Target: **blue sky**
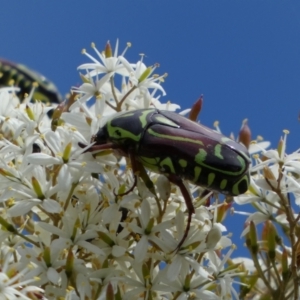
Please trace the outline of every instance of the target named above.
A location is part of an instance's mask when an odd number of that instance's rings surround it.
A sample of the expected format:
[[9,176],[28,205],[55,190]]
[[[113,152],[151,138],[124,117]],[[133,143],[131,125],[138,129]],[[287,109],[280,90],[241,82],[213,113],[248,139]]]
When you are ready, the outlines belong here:
[[[238,133],[243,118],[247,118],[254,137],[261,135],[275,147],[284,129],[290,130],[288,141],[288,152],[294,151],[299,147],[300,125],[298,118],[300,110],[300,16],[300,1],[259,0],[223,0],[208,1],[200,0],[180,1],[176,0],[126,1],[35,1],[20,1],[12,0],[1,3],[0,18],[0,57],[25,64],[45,75],[55,83],[63,95],[72,87],[80,82],[76,67],[89,60],[80,53],[83,47],[91,54],[90,43],[95,42],[98,49],[102,49],[108,39],[113,45],[118,37],[120,41],[120,49],[124,48],[127,42],[131,42],[132,46],[126,57],[133,62],[139,59],[138,53],[146,53],[145,63],[149,65],[159,62],[160,66],[157,73],[169,73],[164,85],[167,95],[165,99],[180,104],[183,109],[190,107],[200,95],[204,94],[204,105],[200,118],[202,123],[211,127],[215,120],[219,120],[223,134]],[[238,232],[234,232],[237,244],[243,224]],[[234,227],[233,223],[228,225],[231,231]]]

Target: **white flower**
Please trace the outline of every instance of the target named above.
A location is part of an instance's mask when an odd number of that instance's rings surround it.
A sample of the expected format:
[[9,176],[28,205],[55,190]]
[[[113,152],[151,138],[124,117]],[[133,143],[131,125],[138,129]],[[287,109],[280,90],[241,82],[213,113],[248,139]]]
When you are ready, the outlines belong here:
[[228,270],[224,267],[227,261],[230,257],[235,248],[234,244],[229,250],[225,256],[221,259],[217,256],[216,252],[211,251],[207,252],[205,256],[208,260],[209,267],[208,270],[220,283],[220,288],[221,292],[220,293],[221,299],[234,299],[239,300],[238,294],[234,288],[233,284],[238,282],[234,282],[233,278],[237,276],[242,274],[238,269],[238,265],[235,266],[235,268],[228,268]]
[[[9,189],[9,193],[4,194],[7,196],[2,200],[4,200],[12,195],[17,201],[14,206],[9,209],[8,212],[10,216],[19,216],[25,214],[31,210],[34,206],[41,205],[46,212],[56,213],[60,212],[61,208],[57,201],[51,198],[57,191],[57,188],[53,188],[50,182],[46,180],[45,169],[40,166],[38,166],[31,171],[27,179],[23,178],[23,183],[21,184],[16,183]],[[26,181],[26,185],[24,184]]]
[[32,103],[22,104],[20,105],[20,109],[18,111],[18,118],[22,121],[24,122],[26,131],[29,134],[33,134],[35,131],[37,127],[41,133],[45,133],[45,132],[50,130],[51,126],[51,124],[50,120],[47,115],[48,112],[54,108],[52,107],[46,106],[46,105],[40,102],[36,102],[38,103]]
[[14,109],[20,104],[19,100],[15,94],[11,93],[5,89],[4,88],[0,88],[0,104],[1,102],[0,111],[0,120],[4,120],[5,118],[12,117],[16,116],[16,112],[18,112]]
[[66,262],[64,254],[65,249],[63,247],[64,243],[60,243],[59,238],[53,241],[49,247],[44,247],[44,249],[40,249],[36,247],[27,247],[18,249],[18,254],[21,256],[20,261],[25,265],[31,263],[35,267],[27,273],[25,277],[27,279],[33,278],[38,276],[40,285],[46,284],[50,282],[53,284],[57,285],[62,283],[62,275],[59,270],[64,266]]
[[162,240],[158,238],[157,233],[161,232],[164,226],[163,224],[154,225],[154,221],[153,216],[151,219],[151,211],[149,203],[145,198],[141,204],[141,208],[139,214],[139,220],[141,225],[140,227],[132,223],[128,224],[128,226],[132,231],[137,233],[141,235],[140,239],[135,247],[134,251],[135,261],[141,263],[146,257],[147,252],[149,245],[149,243],[153,242],[160,247],[164,247]]
[[27,292],[33,291],[42,296],[43,289],[33,286],[27,285],[34,282],[38,280],[38,278],[33,278],[26,280],[22,280],[26,273],[30,271],[30,267],[26,267],[19,271],[10,264],[10,259],[14,253],[11,251],[6,253],[5,261],[1,263],[0,282],[0,299],[14,300],[19,298],[26,300],[32,299],[26,296]]
[[200,275],[195,274],[189,278],[189,274],[188,269],[182,269],[179,273],[174,280],[170,280],[166,273],[166,270],[160,270],[160,281],[157,286],[157,290],[161,291],[170,292],[174,294],[179,294],[178,299],[187,300],[191,298],[196,299],[221,300],[222,298],[217,296],[214,292],[207,290],[209,279]]
[[89,230],[83,233],[81,229],[78,226],[78,220],[75,215],[72,215],[63,217],[64,226],[61,230],[53,225],[44,222],[40,222],[39,225],[42,228],[60,237],[59,242],[67,249],[72,245],[80,246],[98,255],[104,255],[104,253],[99,247],[95,246],[88,241],[97,237],[98,235],[95,230]]
[[62,188],[71,187],[71,184],[77,181],[83,176],[84,172],[103,173],[103,166],[94,159],[92,158],[91,154],[82,155],[83,149],[78,146],[79,139],[71,132],[61,130],[59,133],[50,131],[46,133],[45,140],[48,146],[52,151],[53,156],[45,153],[35,153],[28,155],[27,160],[31,164],[48,166],[51,165],[61,165],[58,177],[58,183]]
[[142,58],[139,62],[137,62],[135,69],[122,57],[120,57],[120,61],[122,62],[130,75],[130,80],[134,86],[136,86],[140,91],[143,95],[149,89],[160,90],[164,96],[166,94],[164,90],[161,85],[156,82],[160,82],[165,76],[166,75],[158,76],[151,76],[156,68],[157,68],[157,66],[151,67],[146,67],[146,66],[143,62],[143,55]]
[[85,51],[86,50],[83,50],[83,54],[90,58],[93,62],[94,63],[90,63],[84,64],[79,66],[78,69],[90,69],[92,70],[91,75],[94,76],[98,74],[103,74],[101,73],[110,74],[110,77],[111,76],[115,73],[122,75],[127,75],[126,69],[124,67],[120,60],[120,57],[123,57],[130,46],[130,43],[128,43],[126,48],[120,56],[118,56],[118,47],[119,43],[117,39],[115,50],[113,57],[111,53],[111,49],[109,41],[107,42],[105,54],[103,54],[97,50],[94,43],[92,43],[92,47],[100,59],[100,61],[96,59]]
[[[84,108],[83,103],[87,102],[88,101],[93,97],[99,97],[100,100],[101,98],[101,93],[103,93],[102,88],[103,85],[106,84],[112,75],[111,73],[105,75],[100,79],[98,79],[98,75],[95,79],[92,78],[90,73],[87,73],[86,77],[82,75],[81,77],[84,78],[84,83],[79,87],[73,87],[72,91],[82,96],[75,102],[70,106],[70,110],[72,110],[78,107],[83,108]],[[104,104],[104,101],[101,102]],[[88,109],[83,109],[86,110]]]

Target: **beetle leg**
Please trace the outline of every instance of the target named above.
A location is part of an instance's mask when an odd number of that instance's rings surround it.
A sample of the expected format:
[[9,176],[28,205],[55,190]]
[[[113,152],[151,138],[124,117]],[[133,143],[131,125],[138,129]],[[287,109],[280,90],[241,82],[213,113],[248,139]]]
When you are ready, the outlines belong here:
[[136,159],[136,155],[133,150],[129,150],[129,156],[131,163],[132,170],[135,178],[135,183],[136,181],[137,176],[138,176],[143,180],[147,188],[155,195],[156,195],[155,190],[153,183],[149,177],[143,165]]
[[[211,190],[206,189],[200,194],[200,198],[205,198],[208,194],[212,192]],[[211,194],[206,200],[205,204],[203,204],[207,207],[211,206],[210,205],[210,200],[212,196]]]
[[162,215],[162,208],[159,200],[156,194],[155,188],[153,183],[148,174],[142,163],[139,162],[136,158],[135,152],[132,150],[130,150],[128,151],[131,162],[132,169],[134,174],[135,178],[138,176],[142,179],[147,188],[154,196],[157,203],[158,211],[159,211],[159,215]]
[[123,229],[123,227],[120,223],[124,222],[126,219],[128,215],[128,209],[124,208],[125,207],[120,207],[119,212],[120,210],[122,214],[119,225],[117,229],[117,232],[115,233],[119,234]]
[[[84,151],[84,153],[89,152],[93,152],[98,151],[98,152],[102,150],[111,149],[117,149],[120,147],[112,143],[106,143],[108,144],[103,144],[99,145],[95,144],[90,147]],[[80,142],[77,144],[82,148],[84,148],[88,146]]]
[[182,245],[187,237],[189,232],[191,222],[192,218],[192,214],[196,212],[195,211],[192,201],[191,196],[187,188],[184,184],[182,180],[179,176],[173,175],[172,174],[167,176],[170,181],[171,182],[179,187],[181,192],[183,196],[187,207],[188,213],[188,219],[185,231],[183,236],[179,243],[174,251],[179,250]]
[[137,175],[139,175],[139,171],[142,166],[139,166],[139,164],[137,160],[135,158],[133,151],[130,150],[128,151],[132,169],[134,178],[134,182],[131,188],[127,191],[121,194],[116,195],[115,190],[113,192],[115,196],[124,196],[128,194],[133,191],[137,184]]
[[133,191],[133,190],[135,187],[137,183],[137,177],[138,176],[134,175],[134,183],[131,188],[127,191],[123,193],[119,194],[116,194],[115,192],[115,188],[113,191],[114,196],[124,196],[128,194]]

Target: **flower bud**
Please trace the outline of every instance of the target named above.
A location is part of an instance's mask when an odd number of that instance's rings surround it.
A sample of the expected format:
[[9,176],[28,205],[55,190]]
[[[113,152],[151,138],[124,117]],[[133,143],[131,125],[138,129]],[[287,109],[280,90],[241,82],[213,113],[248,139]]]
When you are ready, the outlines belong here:
[[191,276],[193,275],[187,274],[185,279],[183,288],[185,291],[189,291],[190,289]]
[[27,115],[30,120],[34,120],[35,118],[34,117],[34,113],[31,108],[27,105],[26,106],[25,110],[27,114]]
[[142,268],[143,277],[145,278],[149,278],[150,276],[150,271],[148,265],[145,263],[143,263]]
[[113,300],[115,299],[114,294],[114,292],[112,284],[109,282],[107,286],[106,293],[106,300]]
[[52,120],[56,120],[60,119],[61,115],[64,110],[64,108],[66,103],[65,101],[61,103],[54,109],[52,116]]
[[66,261],[65,272],[68,278],[70,278],[72,274],[74,265],[74,255],[71,247],[68,252],[68,255]]
[[222,223],[222,222],[225,218],[229,209],[232,207],[231,203],[224,202],[224,203],[217,208],[217,217],[216,222],[221,223]]
[[291,272],[289,267],[288,258],[288,254],[286,249],[284,247],[282,254],[281,261],[282,273],[282,277],[285,282],[287,282],[290,278]]
[[274,261],[276,253],[276,236],[277,234],[276,229],[271,221],[267,220],[264,224],[262,232],[262,238],[265,242],[267,246],[267,252],[269,256],[270,260]]
[[35,192],[38,199],[42,200],[46,197],[44,195],[41,187],[38,180],[34,177],[32,177],[32,186]]
[[115,245],[115,243],[106,233],[99,231],[98,233],[98,237],[102,240],[108,245],[111,247]]
[[11,224],[9,223],[4,219],[0,216],[0,225],[4,227],[7,231],[14,233],[18,233],[17,229]]
[[107,58],[112,57],[112,50],[109,40],[106,44],[105,49],[105,57]]
[[253,255],[257,255],[258,249],[257,238],[257,234],[255,225],[253,221],[250,221],[249,227],[250,225],[249,232],[247,235],[247,238],[246,243],[248,247],[252,254]]
[[67,163],[69,160],[71,154],[72,144],[71,142],[67,144],[64,150],[62,158],[65,163]]
[[276,179],[273,173],[269,167],[267,166],[266,165],[263,169],[263,173],[264,177],[270,181],[272,180],[276,181]]
[[150,219],[146,227],[144,232],[146,233],[144,234],[150,234],[154,224],[154,218],[150,218]]
[[139,81],[139,83],[143,82],[146,78],[149,78],[147,77],[151,74],[152,70],[152,67],[148,67],[141,75],[138,81]]
[[281,158],[282,160],[285,154],[286,148],[286,144],[287,136],[289,133],[289,131],[287,130],[283,130],[284,134],[283,140],[282,138],[281,138],[278,144],[277,149],[280,159]]
[[51,267],[52,263],[51,265],[51,261],[50,248],[49,247],[45,247],[43,253],[43,259],[47,267]]

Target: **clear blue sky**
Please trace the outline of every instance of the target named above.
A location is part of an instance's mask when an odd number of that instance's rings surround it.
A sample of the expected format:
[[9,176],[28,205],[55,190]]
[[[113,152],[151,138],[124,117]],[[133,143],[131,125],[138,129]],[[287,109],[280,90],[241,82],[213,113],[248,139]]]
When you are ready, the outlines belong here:
[[[204,106],[200,119],[203,124],[210,126],[218,119],[223,133],[228,135],[232,131],[237,133],[244,118],[248,118],[254,137],[261,135],[275,146],[284,129],[290,130],[288,141],[288,151],[294,151],[299,147],[300,127],[298,116],[300,109],[300,1],[259,0],[204,0],[179,1],[175,0],[83,1],[20,1],[12,0],[1,3],[0,18],[0,57],[25,64],[45,75],[55,82],[62,94],[68,92],[71,86],[81,83],[76,67],[89,60],[81,54],[81,48],[86,48],[91,54],[90,43],[95,42],[98,49],[102,49],[108,39],[113,45],[118,37],[120,41],[120,49],[124,48],[127,42],[132,42],[132,47],[125,56],[133,62],[139,59],[138,53],[146,53],[146,64],[161,63],[157,73],[169,73],[164,86],[167,93],[166,99],[180,104],[183,109],[190,107],[200,94],[204,94]],[[242,222],[239,232],[234,231],[236,244],[242,228]],[[228,226],[232,232],[234,224]]]

